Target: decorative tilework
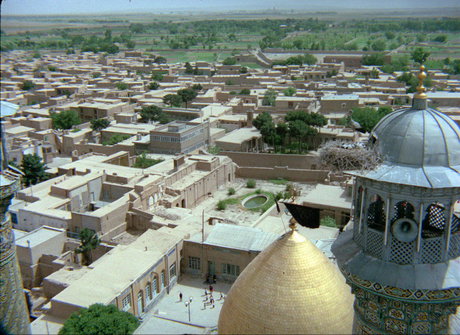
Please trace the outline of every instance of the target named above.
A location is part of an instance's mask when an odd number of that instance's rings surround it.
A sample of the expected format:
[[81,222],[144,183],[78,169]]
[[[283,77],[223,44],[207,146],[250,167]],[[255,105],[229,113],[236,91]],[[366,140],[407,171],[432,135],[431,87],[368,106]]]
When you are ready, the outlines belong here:
[[7,332],[13,334],[30,334],[28,311],[25,300],[19,267],[15,250],[14,237],[9,217],[6,212],[13,194],[19,188],[19,180],[5,187],[0,186],[0,282],[0,319]]

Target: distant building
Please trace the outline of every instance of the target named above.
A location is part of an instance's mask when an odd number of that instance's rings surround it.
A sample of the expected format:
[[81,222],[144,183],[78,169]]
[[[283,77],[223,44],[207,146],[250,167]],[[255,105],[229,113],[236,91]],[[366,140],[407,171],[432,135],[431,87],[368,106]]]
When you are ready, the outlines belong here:
[[209,126],[206,122],[198,125],[193,125],[183,122],[176,121],[163,126],[161,126],[151,131],[149,137],[135,142],[136,151],[141,153],[145,151],[150,152],[164,154],[168,154],[189,153],[204,147],[208,143],[209,137]]

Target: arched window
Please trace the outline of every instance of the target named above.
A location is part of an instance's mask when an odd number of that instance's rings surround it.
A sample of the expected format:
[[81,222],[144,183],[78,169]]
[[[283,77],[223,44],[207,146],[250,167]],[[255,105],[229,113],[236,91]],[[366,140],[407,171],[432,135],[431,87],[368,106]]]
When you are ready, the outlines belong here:
[[445,206],[438,202],[429,205],[426,209],[426,214],[423,221],[422,226],[422,237],[426,238],[433,237],[441,236],[444,231],[446,223],[445,210]]
[[452,216],[451,228],[451,232],[454,233],[456,233],[460,231],[460,200],[457,200],[454,204],[454,208]]
[[386,219],[385,210],[385,204],[382,198],[377,194],[372,197],[372,201],[368,209],[368,215],[367,217],[368,227],[382,231],[386,230],[385,229],[385,223]]
[[401,218],[415,219],[414,218],[414,206],[408,202],[404,200],[397,203],[394,208],[395,211],[393,216],[392,221],[393,222]]

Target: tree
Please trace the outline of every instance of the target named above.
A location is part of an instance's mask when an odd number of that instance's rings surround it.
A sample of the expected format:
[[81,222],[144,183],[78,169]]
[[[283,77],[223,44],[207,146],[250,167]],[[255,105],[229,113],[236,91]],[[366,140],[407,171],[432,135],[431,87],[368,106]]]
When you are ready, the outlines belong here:
[[384,65],[384,54],[380,53],[376,53],[374,54],[368,54],[363,56],[362,59],[362,64],[365,65],[375,65],[380,66]]
[[377,110],[371,107],[354,108],[351,116],[353,120],[359,123],[365,132],[370,132],[380,120],[383,117],[388,114],[392,111],[391,107],[384,106],[386,107],[381,107]]
[[159,122],[163,124],[169,122],[169,118],[163,111],[160,107],[153,105],[149,105],[151,106],[146,106],[142,107],[140,114],[142,119],[144,122],[153,121]]
[[83,228],[79,234],[80,242],[80,246],[75,249],[75,253],[81,253],[83,257],[83,265],[87,265],[91,264],[92,260],[92,250],[97,248],[100,243],[100,240],[95,231],[91,230],[87,228]]
[[35,88],[35,83],[29,80],[27,80],[23,82],[21,86],[22,90],[27,90],[27,91]]
[[193,84],[191,88],[196,91],[201,91],[203,88],[204,87],[200,84]]
[[260,130],[262,127],[264,125],[268,123],[273,123],[273,121],[271,116],[268,112],[264,112],[260,114],[253,120],[253,124],[256,129]]
[[386,44],[384,40],[382,39],[378,39],[372,43],[371,46],[373,50],[378,51],[384,51],[386,47]]
[[125,90],[129,88],[127,87],[129,87],[127,83],[121,82],[117,82],[115,85],[118,90]]
[[136,330],[139,325],[138,319],[133,315],[127,312],[119,311],[115,305],[92,304],[88,309],[81,309],[75,312],[65,321],[64,326],[59,330],[59,335],[84,335],[88,334],[109,335],[113,334],[122,335],[132,334]]
[[181,107],[181,106],[183,102],[182,97],[176,94],[168,94],[163,97],[163,102],[168,105],[172,107]]
[[285,96],[292,96],[296,93],[296,89],[293,87],[289,87],[285,89],[284,88],[283,92]]
[[56,129],[63,129],[61,130],[71,129],[73,126],[81,123],[81,121],[77,112],[76,111],[66,110],[68,111],[63,111],[59,113],[54,113],[54,112],[50,114],[52,120],[53,128]]
[[447,35],[443,34],[441,35],[439,35],[434,38],[433,41],[443,43],[447,41]]
[[416,48],[411,54],[411,58],[416,62],[420,64],[421,64],[425,63],[430,54],[430,52],[426,52],[423,48]]
[[110,125],[110,121],[106,119],[102,118],[100,119],[95,119],[90,121],[92,130],[95,131],[99,131],[103,129],[108,127]]
[[262,101],[262,105],[265,106],[274,106],[275,104],[277,93],[275,90],[271,89],[267,89],[265,93]]
[[163,80],[164,76],[160,73],[153,73],[151,77],[151,79],[155,81],[160,82]]
[[165,64],[167,63],[167,59],[165,57],[161,56],[157,56],[156,58],[155,56],[154,63],[161,64]]
[[134,49],[134,48],[136,44],[134,41],[130,40],[126,42],[126,47],[129,49]]
[[26,186],[34,185],[40,182],[48,179],[48,175],[45,171],[46,165],[42,162],[42,158],[35,154],[27,154],[23,156],[21,168],[24,174],[23,181]]
[[184,73],[187,74],[193,74],[194,70],[192,66],[189,62],[186,62],[185,65],[185,69]]
[[148,87],[151,90],[156,90],[161,86],[158,83],[154,81],[155,82],[151,82]]
[[235,58],[233,57],[227,57],[223,62],[222,64],[225,65],[235,65],[237,62]]
[[185,88],[187,89],[182,89],[177,92],[177,96],[178,94],[181,98],[184,103],[185,101],[185,108],[187,108],[187,103],[191,101],[196,98],[197,94],[197,93],[194,89],[190,88]]
[[249,95],[250,93],[250,89],[244,88],[246,89],[242,89],[239,94],[242,95]]

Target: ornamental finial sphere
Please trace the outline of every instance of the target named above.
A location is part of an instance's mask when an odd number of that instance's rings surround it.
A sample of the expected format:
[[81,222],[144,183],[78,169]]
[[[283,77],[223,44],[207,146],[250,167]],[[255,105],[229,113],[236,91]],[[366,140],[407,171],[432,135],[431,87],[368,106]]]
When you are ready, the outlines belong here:
[[427,95],[425,94],[426,90],[426,89],[423,84],[423,81],[426,79],[427,75],[425,71],[424,72],[425,68],[422,64],[420,67],[420,71],[418,75],[419,83],[416,89],[417,89],[417,93],[414,96],[415,99],[427,99]]

